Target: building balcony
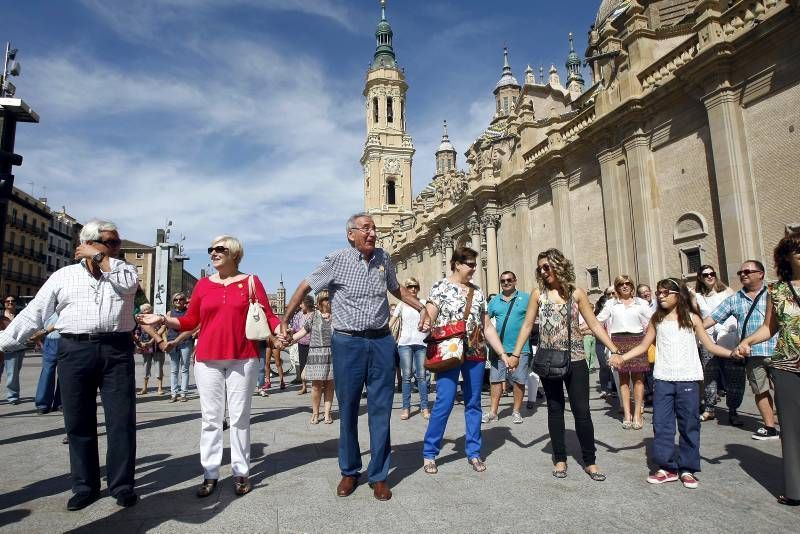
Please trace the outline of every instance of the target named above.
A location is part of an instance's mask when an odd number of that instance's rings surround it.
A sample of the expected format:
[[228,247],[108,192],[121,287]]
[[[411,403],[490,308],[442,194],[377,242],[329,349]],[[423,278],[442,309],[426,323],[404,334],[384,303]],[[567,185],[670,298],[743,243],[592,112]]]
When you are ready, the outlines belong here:
[[6,281],[10,281],[38,286],[44,283],[45,279],[36,275],[28,274],[3,268],[3,277]]
[[43,230],[38,226],[27,221],[23,221],[21,218],[8,215],[7,219],[8,225],[27,232],[35,236],[46,240],[49,236],[47,229]]

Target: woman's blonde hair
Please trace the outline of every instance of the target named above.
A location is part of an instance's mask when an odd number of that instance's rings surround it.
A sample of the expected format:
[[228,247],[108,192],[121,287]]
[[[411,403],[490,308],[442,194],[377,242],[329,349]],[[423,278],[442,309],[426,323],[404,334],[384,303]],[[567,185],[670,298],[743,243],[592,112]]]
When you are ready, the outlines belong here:
[[420,285],[417,279],[413,277],[408,277],[403,283],[403,287],[415,286],[419,288],[421,286]]
[[[140,307],[140,313],[151,313],[153,309],[152,305],[149,303],[143,303]],[[147,312],[143,310],[148,309],[151,311],[149,312]]]
[[[331,309],[330,301],[329,292],[328,290],[320,290],[316,295],[316,305],[320,312],[325,313],[330,313]],[[323,310],[323,302],[325,308]]]
[[228,249],[231,256],[237,266],[242,260],[244,252],[242,243],[238,238],[228,235],[220,235],[212,240],[211,245],[214,246],[219,244]]
[[614,287],[616,291],[620,286],[626,282],[630,283],[635,293],[636,284],[629,275],[618,275],[614,280]]
[[[561,286],[562,297],[567,298],[573,293],[576,288],[575,283],[575,274],[572,262],[566,258],[560,250],[553,248],[540,252],[537,258],[537,262],[542,259],[547,259],[549,264]],[[548,289],[539,269],[537,267],[536,272],[536,277],[540,290],[545,291]]]

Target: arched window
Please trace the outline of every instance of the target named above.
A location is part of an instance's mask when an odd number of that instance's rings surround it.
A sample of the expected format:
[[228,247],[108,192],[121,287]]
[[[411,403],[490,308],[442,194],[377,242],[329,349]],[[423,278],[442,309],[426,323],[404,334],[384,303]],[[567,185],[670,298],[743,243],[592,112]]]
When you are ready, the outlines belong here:
[[374,96],[373,101],[372,109],[373,113],[373,122],[377,124],[379,117],[378,102],[378,98]]
[[401,99],[399,103],[400,107],[400,120],[401,128],[404,128],[405,122],[405,101]]
[[392,97],[388,97],[387,100],[387,119],[388,123],[392,123],[393,121],[393,101]]
[[394,180],[387,180],[387,204],[392,205],[396,205],[396,188]]
[[503,97],[503,109],[505,114],[508,114],[509,112],[509,101],[508,97]]

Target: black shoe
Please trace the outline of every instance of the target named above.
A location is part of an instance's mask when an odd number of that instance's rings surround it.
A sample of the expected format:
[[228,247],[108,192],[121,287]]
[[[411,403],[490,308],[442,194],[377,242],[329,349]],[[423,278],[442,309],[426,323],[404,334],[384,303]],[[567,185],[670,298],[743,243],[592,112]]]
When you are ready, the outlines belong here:
[[69,440],[68,436],[66,436],[62,439],[61,443],[67,445],[65,444],[69,444]]
[[534,403],[532,402],[527,402],[526,407],[529,411],[530,410],[534,409]]
[[536,396],[537,400],[541,399],[545,396],[544,395],[541,391],[537,390],[537,392]]
[[134,505],[138,502],[139,498],[137,494],[133,490],[127,489],[121,491],[116,497],[116,501],[119,506],[124,507],[130,507]]
[[46,408],[37,408],[37,414],[39,415],[43,415],[48,414],[50,410]]
[[91,492],[85,493],[75,493],[68,501],[67,506],[67,510],[72,511],[80,510],[88,506],[99,499],[99,492]]
[[8,402],[12,405],[19,405],[21,401],[17,399],[15,399]]
[[216,487],[217,483],[217,479],[204,479],[202,484],[199,487],[196,493],[197,497],[202,498],[207,497],[213,493]]
[[729,421],[730,425],[737,427],[742,427],[744,423],[741,420],[738,415],[736,411],[730,411],[729,414]]

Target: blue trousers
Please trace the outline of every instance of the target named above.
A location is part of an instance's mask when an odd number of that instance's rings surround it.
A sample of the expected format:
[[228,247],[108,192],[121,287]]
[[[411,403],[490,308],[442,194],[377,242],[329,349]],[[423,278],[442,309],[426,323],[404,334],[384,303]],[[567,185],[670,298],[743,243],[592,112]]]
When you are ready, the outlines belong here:
[[[169,353],[170,361],[171,395],[176,396],[180,394],[186,395],[188,391],[190,363],[191,357],[192,346],[188,344],[182,347],[177,347]],[[179,373],[180,375],[180,383],[179,380]]]
[[60,387],[56,375],[59,338],[53,338],[45,337],[43,342],[42,359],[42,366],[35,397],[35,404],[37,408],[49,411],[58,409],[61,405]]
[[[700,382],[674,382],[655,379],[653,402],[653,422],[654,438],[652,450],[652,459],[660,468],[674,472],[700,472],[700,421],[698,416],[700,397]],[[679,443],[676,448],[675,442],[676,420],[679,434]]]
[[8,402],[18,401],[20,396],[20,388],[19,379],[20,373],[25,353],[24,349],[19,351],[6,352],[4,356],[5,363],[7,398]]
[[398,348],[400,359],[400,365],[402,380],[402,405],[403,409],[410,409],[411,405],[411,381],[412,373],[415,376],[420,398],[420,409],[424,410],[428,408],[428,385],[426,381],[426,374],[424,366],[426,351],[426,345],[400,345]]
[[436,375],[436,399],[431,414],[424,440],[423,457],[429,460],[435,459],[440,451],[446,425],[454,404],[458,382],[459,374],[463,374],[463,391],[465,407],[464,411],[466,431],[465,440],[465,451],[468,459],[481,458],[481,409],[480,398],[485,366],[485,361],[466,361],[459,367]]
[[339,463],[342,476],[358,476],[362,467],[361,453],[358,440],[358,415],[362,392],[365,385],[367,389],[367,406],[371,456],[368,468],[368,478],[371,483],[383,481],[387,478],[390,462],[390,419],[393,400],[395,372],[395,339],[390,335],[375,339],[345,335],[334,331],[331,344],[335,383],[335,391],[340,412]]

